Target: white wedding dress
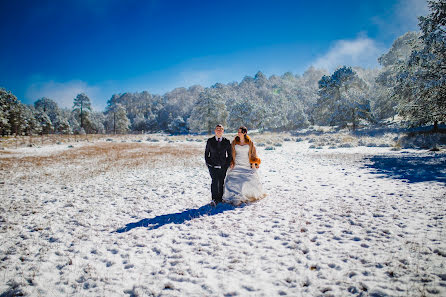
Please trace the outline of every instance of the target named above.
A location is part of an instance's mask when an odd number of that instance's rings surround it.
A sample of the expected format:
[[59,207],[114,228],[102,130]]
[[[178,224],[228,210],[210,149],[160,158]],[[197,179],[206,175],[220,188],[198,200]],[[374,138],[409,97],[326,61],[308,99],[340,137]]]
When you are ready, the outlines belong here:
[[249,145],[235,145],[236,156],[234,168],[228,170],[225,180],[224,187],[223,202],[229,203],[235,205],[239,205],[242,203],[251,202],[265,197],[266,195],[264,192],[257,173],[257,169],[252,169],[249,162],[249,157],[248,153],[249,149]]

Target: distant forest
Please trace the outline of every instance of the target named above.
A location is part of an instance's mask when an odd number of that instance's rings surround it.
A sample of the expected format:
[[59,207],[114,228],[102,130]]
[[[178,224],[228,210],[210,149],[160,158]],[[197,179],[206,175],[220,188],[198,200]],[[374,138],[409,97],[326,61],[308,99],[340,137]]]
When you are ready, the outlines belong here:
[[354,129],[360,125],[380,124],[385,120],[399,115],[409,126],[434,125],[434,131],[442,123],[446,123],[446,34],[444,30],[446,10],[445,0],[429,1],[430,14],[419,18],[420,32],[409,32],[396,39],[391,48],[378,59],[381,69],[365,69],[347,65],[339,68],[332,73],[311,67],[300,76],[288,72],[280,76],[274,75],[267,77],[260,71],[253,77],[247,76],[240,82],[225,84],[218,83],[208,88],[197,85],[186,88],[177,88],[163,95],[152,94],[148,92],[115,94],[108,100],[106,110],[102,112],[92,111],[90,98],[84,92],[73,98],[73,109],[61,108],[56,103],[57,98],[40,98],[31,105],[22,104],[16,96],[4,88],[0,88],[0,135],[66,134],[167,132],[173,134],[212,132],[217,123],[222,123],[230,132],[242,125],[263,131],[289,131],[314,125],[349,126]]

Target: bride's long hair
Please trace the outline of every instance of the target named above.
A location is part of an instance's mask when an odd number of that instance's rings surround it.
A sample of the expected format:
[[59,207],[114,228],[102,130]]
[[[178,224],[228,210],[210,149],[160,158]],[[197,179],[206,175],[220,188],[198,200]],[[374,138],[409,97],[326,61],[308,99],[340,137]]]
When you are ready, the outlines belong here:
[[[249,145],[249,150],[248,152],[249,160],[251,164],[255,164],[258,166],[261,162],[260,158],[258,158],[256,151],[255,145],[251,139],[247,134],[248,129],[244,126],[240,126],[238,130],[242,130],[241,131],[244,135],[244,142]],[[232,159],[231,164],[235,166],[235,160],[236,154],[235,145],[239,144],[240,146],[241,142],[240,137],[237,135],[234,139],[231,144],[232,148]]]

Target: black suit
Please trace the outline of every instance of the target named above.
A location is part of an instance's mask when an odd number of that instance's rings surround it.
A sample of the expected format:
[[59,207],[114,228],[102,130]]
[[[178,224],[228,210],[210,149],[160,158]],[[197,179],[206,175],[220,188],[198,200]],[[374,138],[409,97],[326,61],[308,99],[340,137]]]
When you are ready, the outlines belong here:
[[209,170],[212,180],[211,189],[212,197],[213,201],[217,203],[222,202],[223,191],[224,187],[224,181],[228,167],[229,167],[232,159],[232,150],[231,145],[229,140],[223,137],[221,141],[217,141],[215,136],[208,139],[206,144],[205,157],[206,164]]

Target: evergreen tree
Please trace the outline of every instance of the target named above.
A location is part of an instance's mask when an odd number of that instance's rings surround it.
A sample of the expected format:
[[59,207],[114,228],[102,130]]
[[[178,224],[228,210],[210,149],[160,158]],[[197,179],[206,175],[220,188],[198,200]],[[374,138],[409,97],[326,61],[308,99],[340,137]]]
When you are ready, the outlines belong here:
[[23,104],[18,100],[16,96],[9,91],[8,91],[0,87],[0,131],[1,135],[8,135],[12,134],[19,135],[26,131],[25,114],[25,108]]
[[92,111],[90,98],[84,93],[82,93],[77,95],[78,96],[74,99],[73,110],[73,111],[80,124],[80,128],[82,131],[82,129],[86,132],[88,132],[89,118],[89,116],[91,112]]
[[228,125],[234,129],[236,129],[241,126],[247,126],[249,130],[257,124],[258,111],[260,106],[258,105],[256,106],[253,101],[247,98],[244,98],[239,100],[233,99],[228,102],[229,106],[229,110]]
[[[420,48],[421,42],[419,38],[421,34],[414,32],[408,32],[399,37],[393,42],[392,46],[388,52],[379,57],[378,62],[384,67],[377,77],[376,82],[379,87],[375,89],[375,97],[376,99],[373,105],[373,110],[377,119],[383,119],[395,115],[397,111],[396,108],[400,99],[398,93],[395,93],[395,88],[398,84],[398,76],[403,68],[404,70],[413,51]],[[398,90],[399,93],[402,90]]]
[[226,107],[225,101],[222,96],[218,91],[218,89],[212,88],[207,88],[204,92],[200,93],[200,95],[194,106],[191,116],[189,119],[189,125],[191,130],[199,132],[203,131],[207,131],[208,134],[211,134],[217,124],[226,125],[228,114]]
[[422,125],[432,123],[434,124],[434,131],[438,131],[438,123],[446,121],[446,32],[445,28],[446,24],[446,0],[427,1],[431,12],[428,16],[419,18],[419,26],[421,30],[421,49],[415,49],[412,53],[405,67],[399,73],[398,82],[394,94],[400,99],[398,107],[399,113],[407,119],[413,125]]
[[60,117],[60,110],[57,104],[54,100],[44,97],[34,102],[34,106],[37,111],[43,112],[47,114],[55,130],[59,129],[57,127],[59,123]]
[[187,123],[182,117],[179,116],[173,120],[169,125],[169,132],[173,134],[186,134],[190,131],[189,130]]
[[147,131],[147,127],[146,126],[147,122],[143,114],[142,113],[138,113],[134,119],[131,125],[131,130],[134,131]]
[[11,132],[11,126],[9,122],[9,115],[11,107],[11,105],[17,104],[17,98],[10,92],[2,88],[0,88],[0,132],[3,136],[5,135],[9,135]]
[[316,108],[319,121],[323,124],[327,123],[332,126],[337,125],[345,125],[351,122],[354,130],[357,126],[360,119],[370,120],[370,103],[366,97],[367,85],[350,67],[345,66],[335,71],[330,77],[324,75],[319,82],[319,97]]
[[106,118],[106,122],[107,130],[113,132],[113,134],[117,134],[117,133],[121,134],[126,133],[129,131],[130,126],[130,122],[127,116],[126,110],[125,109],[123,105],[119,103],[117,103],[113,105],[108,107],[107,115]]
[[56,132],[61,134],[65,134],[68,135],[73,133],[72,129],[67,118],[64,118],[60,117],[57,122],[58,122],[57,128]]
[[41,133],[44,134],[48,134],[53,130],[53,126],[51,120],[47,114],[47,113],[42,110],[37,110],[36,113],[36,119],[39,124],[41,128]]
[[42,129],[36,118],[37,118],[37,113],[33,106],[28,105],[24,105],[24,111],[23,109],[24,119],[24,124],[26,133],[24,134],[28,135],[32,135],[33,133],[40,134]]
[[92,112],[90,116],[90,127],[89,125],[90,132],[97,134],[104,134],[105,132],[104,121],[105,123],[105,117],[103,113],[101,112]]

